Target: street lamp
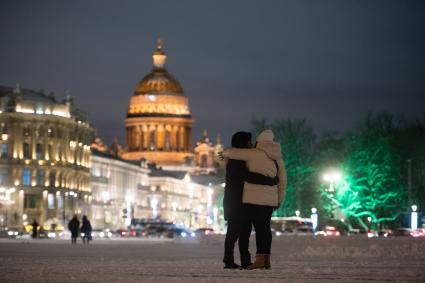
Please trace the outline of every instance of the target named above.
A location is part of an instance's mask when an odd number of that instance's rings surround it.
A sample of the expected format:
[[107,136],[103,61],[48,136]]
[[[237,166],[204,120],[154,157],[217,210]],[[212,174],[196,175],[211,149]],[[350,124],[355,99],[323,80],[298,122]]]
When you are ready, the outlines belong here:
[[411,208],[412,209],[411,216],[411,229],[412,231],[417,230],[418,226],[417,228],[418,220],[417,205],[412,205]]
[[329,187],[326,191],[330,194],[331,202],[331,216],[333,219],[334,215],[334,210],[332,198],[334,197],[335,191],[335,184],[336,184],[342,179],[342,175],[339,171],[335,170],[332,171],[328,172],[327,172],[322,176],[324,181],[328,183],[329,183]]
[[311,211],[312,212],[311,217],[313,232],[315,232],[318,226],[318,217],[317,210],[316,208],[312,208]]
[[323,180],[329,183],[330,185],[328,191],[332,193],[335,191],[334,186],[334,184],[339,182],[341,179],[341,173],[338,171],[330,171],[332,172],[328,172],[323,175]]

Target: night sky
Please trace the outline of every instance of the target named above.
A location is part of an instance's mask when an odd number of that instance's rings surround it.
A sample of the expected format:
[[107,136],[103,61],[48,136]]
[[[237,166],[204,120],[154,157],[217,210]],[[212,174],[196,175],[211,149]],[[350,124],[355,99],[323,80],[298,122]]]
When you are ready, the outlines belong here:
[[367,111],[387,111],[405,114],[410,117],[421,117],[425,111],[425,1],[316,1],[70,1],[0,1],[0,85],[14,86],[18,82],[23,88],[53,90],[58,98],[63,99],[65,90],[69,90],[79,107],[88,112],[93,125],[108,144],[116,137],[124,144],[124,121],[130,97],[140,79],[152,69],[152,56],[158,37],[163,40],[164,50],[168,56],[166,67],[181,83],[189,99],[194,120],[194,140],[199,138],[203,130],[207,128],[213,140],[219,132],[225,143],[229,142],[231,134],[238,130],[250,130],[253,116],[272,119],[287,117],[308,119],[319,134],[327,130],[346,130]]

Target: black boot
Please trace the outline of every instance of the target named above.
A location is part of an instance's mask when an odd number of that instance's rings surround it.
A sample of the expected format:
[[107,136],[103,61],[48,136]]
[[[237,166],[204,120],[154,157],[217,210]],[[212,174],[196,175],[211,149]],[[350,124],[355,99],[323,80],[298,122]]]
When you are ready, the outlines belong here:
[[248,269],[246,268],[252,264],[251,260],[251,256],[249,252],[246,254],[242,254],[240,255],[241,261],[241,268],[244,269]]
[[225,256],[223,260],[224,266],[225,264],[224,269],[240,269],[240,266],[234,262],[234,260],[233,256]]

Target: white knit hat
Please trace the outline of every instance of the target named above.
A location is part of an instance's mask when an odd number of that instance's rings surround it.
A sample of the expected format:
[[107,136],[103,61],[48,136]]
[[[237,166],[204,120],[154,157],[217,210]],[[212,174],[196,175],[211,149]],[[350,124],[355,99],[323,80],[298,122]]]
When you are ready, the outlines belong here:
[[259,142],[273,142],[274,136],[272,130],[268,129],[263,131],[257,136],[256,141]]

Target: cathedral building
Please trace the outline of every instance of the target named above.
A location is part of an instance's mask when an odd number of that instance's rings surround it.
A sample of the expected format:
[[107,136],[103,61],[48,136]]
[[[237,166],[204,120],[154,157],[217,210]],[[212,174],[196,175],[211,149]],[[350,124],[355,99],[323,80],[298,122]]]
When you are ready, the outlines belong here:
[[180,165],[187,164],[193,157],[191,141],[193,120],[190,112],[188,99],[184,94],[183,88],[180,84],[165,68],[165,64],[167,56],[163,51],[161,41],[158,41],[157,48],[153,55],[153,70],[142,79],[137,86],[131,99],[125,123],[126,131],[126,150],[122,155],[122,159],[133,160],[145,159],[149,162],[159,165]]
[[[218,138],[218,145],[213,145],[206,131],[193,148],[191,143],[193,118],[190,111],[188,97],[184,95],[183,87],[165,68],[166,55],[163,50],[161,41],[158,41],[153,57],[153,69],[138,84],[132,96],[125,121],[126,137],[126,145],[122,149],[115,143],[108,149],[98,138],[92,145],[93,157],[92,176],[93,198],[93,214],[100,227],[118,228],[124,222],[122,210],[127,212],[127,220],[144,222],[153,220],[172,222],[193,228],[200,227],[217,227],[219,218],[216,200],[222,192],[222,178],[215,173],[220,164],[216,158],[216,152],[223,150]],[[130,179],[139,181],[127,183]],[[106,173],[100,177],[99,172]]]

